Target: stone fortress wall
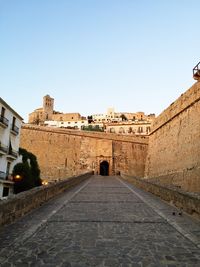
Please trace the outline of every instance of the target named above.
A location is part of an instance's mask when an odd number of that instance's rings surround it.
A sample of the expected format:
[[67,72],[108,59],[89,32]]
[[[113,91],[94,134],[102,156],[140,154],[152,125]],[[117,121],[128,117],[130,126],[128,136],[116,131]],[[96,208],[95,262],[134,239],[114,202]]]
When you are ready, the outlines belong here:
[[21,146],[34,153],[38,158],[42,173],[42,178],[53,179],[60,179],[80,174],[86,171],[93,171],[99,174],[101,161],[107,161],[109,164],[109,175],[116,174],[120,172],[131,176],[145,178],[163,185],[168,185],[192,192],[200,192],[200,120],[199,116],[200,112],[200,82],[196,82],[193,86],[182,95],[156,118],[152,126],[152,130],[149,137],[133,136],[129,136],[105,133],[80,131],[61,129],[54,129],[36,126],[23,126],[21,136]]
[[196,82],[192,87],[183,94],[173,103],[157,117],[152,126],[152,131],[149,137],[149,145],[145,171],[145,178],[147,178],[165,185],[172,185],[187,191],[200,192],[200,82]]
[[145,162],[147,151],[148,137],[127,136],[97,132],[75,131],[77,130],[60,129],[38,126],[28,126],[26,125],[22,127],[21,136],[21,142],[20,146],[35,154],[37,156],[41,171],[41,178],[49,180],[57,180],[91,171],[92,171],[96,174],[100,174],[100,164],[104,161],[108,162],[109,166],[109,175],[115,174],[119,174],[119,172],[124,172],[137,177],[143,177],[144,175]]

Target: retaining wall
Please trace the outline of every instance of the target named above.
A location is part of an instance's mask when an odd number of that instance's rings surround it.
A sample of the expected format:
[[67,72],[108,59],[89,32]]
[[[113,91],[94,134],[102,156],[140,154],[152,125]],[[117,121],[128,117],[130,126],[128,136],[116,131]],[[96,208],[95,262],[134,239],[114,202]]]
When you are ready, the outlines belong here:
[[145,177],[148,179],[159,180],[159,183],[178,186],[185,191],[196,192],[200,192],[200,121],[199,117],[200,111],[200,82],[197,82],[188,90],[183,94],[173,103],[154,120],[152,132],[149,137],[149,142],[148,153],[145,168]]
[[40,167],[42,179],[50,181],[50,180],[61,179],[80,174],[84,172],[94,171],[95,174],[98,174],[100,170],[100,163],[103,161],[107,161],[109,165],[109,175],[114,175],[122,171],[138,177],[144,177],[145,162],[148,145],[148,137],[140,136],[134,136],[121,135],[97,132],[91,132],[45,127],[24,125],[21,131],[20,147],[24,148],[36,155]]

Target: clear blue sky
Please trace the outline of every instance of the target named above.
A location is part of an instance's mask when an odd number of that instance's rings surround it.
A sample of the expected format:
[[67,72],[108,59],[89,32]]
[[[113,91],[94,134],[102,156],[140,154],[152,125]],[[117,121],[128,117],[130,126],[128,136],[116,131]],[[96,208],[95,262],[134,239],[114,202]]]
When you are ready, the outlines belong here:
[[154,113],[158,114],[194,83],[192,76],[192,69],[200,60],[200,37],[199,32],[200,0],[60,0],[0,0],[0,96],[9,104],[27,121],[27,115],[35,109],[42,106],[42,97],[48,93],[55,98],[55,109],[64,112],[79,112],[83,115],[106,112],[108,107],[113,107],[118,111]]

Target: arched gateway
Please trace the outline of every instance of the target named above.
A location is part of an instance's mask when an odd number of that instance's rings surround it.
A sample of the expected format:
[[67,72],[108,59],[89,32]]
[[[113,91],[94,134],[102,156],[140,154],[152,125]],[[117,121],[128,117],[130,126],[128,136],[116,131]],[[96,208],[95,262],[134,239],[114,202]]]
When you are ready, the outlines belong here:
[[108,176],[109,174],[109,163],[106,161],[102,161],[100,164],[100,175],[104,176]]

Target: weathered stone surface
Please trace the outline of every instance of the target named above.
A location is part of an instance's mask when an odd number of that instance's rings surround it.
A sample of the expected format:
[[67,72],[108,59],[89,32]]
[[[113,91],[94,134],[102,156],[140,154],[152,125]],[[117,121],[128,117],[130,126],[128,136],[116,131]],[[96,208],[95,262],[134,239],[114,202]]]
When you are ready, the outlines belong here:
[[149,179],[157,180],[164,185],[173,185],[186,191],[195,192],[200,192],[200,123],[199,119],[200,109],[200,82],[196,82],[192,87],[183,94],[162,113],[154,121],[152,131],[149,138],[149,146],[148,143],[148,138],[105,133],[77,131],[61,129],[51,129],[43,127],[38,127],[24,126],[21,133],[21,146],[34,153],[38,158],[42,173],[42,177],[49,179],[47,180],[57,179],[79,174],[85,171],[93,171],[98,175],[101,161],[107,161],[109,164],[109,174],[117,174],[121,172],[137,177],[145,177]]
[[106,160],[109,164],[109,175],[124,171],[135,176],[143,177],[144,175],[145,162],[147,151],[148,137],[132,136],[127,136],[96,132],[90,132],[51,128],[47,127],[27,126],[23,126],[21,133],[21,137],[20,146],[35,154],[37,157],[41,171],[42,178],[49,180],[61,179],[75,175],[78,175],[84,172],[93,171],[98,174],[100,170],[100,163]]
[[153,129],[151,135],[150,134],[148,153],[145,171],[145,177],[155,179],[159,181],[163,184],[178,186],[184,190],[194,192],[200,192],[200,122],[199,118],[200,110],[200,82],[197,82],[188,90],[183,94],[162,113],[156,119],[153,124]]

